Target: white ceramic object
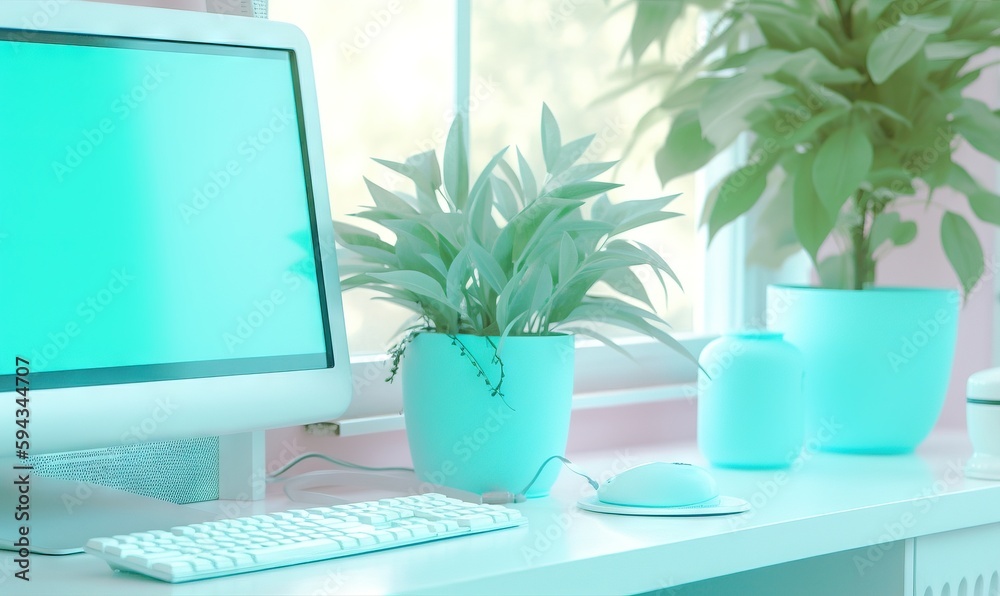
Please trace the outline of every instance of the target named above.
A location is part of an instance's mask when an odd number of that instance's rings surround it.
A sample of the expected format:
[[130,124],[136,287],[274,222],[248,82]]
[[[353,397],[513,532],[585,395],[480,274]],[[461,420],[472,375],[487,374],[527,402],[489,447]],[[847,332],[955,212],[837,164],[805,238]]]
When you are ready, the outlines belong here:
[[974,454],[967,464],[965,472],[968,477],[992,480],[1000,480],[1000,367],[979,372],[970,376],[967,387],[967,419],[969,436],[974,449]]

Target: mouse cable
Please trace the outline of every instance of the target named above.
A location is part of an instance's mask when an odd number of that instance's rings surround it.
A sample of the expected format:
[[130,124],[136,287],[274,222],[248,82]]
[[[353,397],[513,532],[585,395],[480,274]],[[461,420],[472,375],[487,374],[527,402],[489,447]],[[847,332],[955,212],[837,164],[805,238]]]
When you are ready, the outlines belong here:
[[591,486],[596,490],[599,488],[598,482],[582,471],[566,457],[558,455],[553,455],[544,461],[532,479],[521,492],[522,495],[527,493],[530,488],[537,480],[549,462],[555,459],[559,460],[572,472],[586,479]]
[[[567,469],[585,479],[596,491],[599,486],[598,482],[581,470],[569,459],[560,455],[553,455],[546,459],[539,467],[535,474],[522,491],[516,494],[505,491],[490,491],[477,495],[483,503],[494,504],[517,503],[526,501],[526,494],[538,479],[549,463],[554,460],[560,460]],[[330,457],[324,454],[313,452],[302,454],[267,476],[269,481],[283,481],[287,478],[278,478],[303,461],[310,458],[318,458],[338,466],[370,472],[404,472],[413,473],[414,469],[403,467],[376,467],[363,465]],[[456,497],[468,500],[474,494],[461,491]],[[454,489],[449,490],[445,487],[435,487],[435,489],[446,494]],[[391,483],[380,487],[385,489],[398,488]],[[390,482],[388,478],[378,478],[379,483]],[[351,477],[356,481],[365,479],[362,477]],[[376,480],[374,473],[368,479]],[[300,476],[310,476],[316,473],[309,473]]]
[[398,471],[399,472],[414,472],[413,468],[399,467],[372,467],[330,457],[324,454],[316,452],[309,452],[300,455],[267,476],[268,480],[275,480],[295,466],[307,459],[314,458],[318,458],[342,467],[367,471],[378,472]]

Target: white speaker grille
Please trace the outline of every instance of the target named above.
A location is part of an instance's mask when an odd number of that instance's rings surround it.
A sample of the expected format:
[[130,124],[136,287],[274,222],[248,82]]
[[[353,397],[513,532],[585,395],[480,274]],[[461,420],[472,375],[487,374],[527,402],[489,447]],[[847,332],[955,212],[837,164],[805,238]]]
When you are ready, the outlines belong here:
[[130,445],[49,455],[33,456],[29,460],[37,475],[91,483],[180,504],[218,499],[219,480],[219,437]]

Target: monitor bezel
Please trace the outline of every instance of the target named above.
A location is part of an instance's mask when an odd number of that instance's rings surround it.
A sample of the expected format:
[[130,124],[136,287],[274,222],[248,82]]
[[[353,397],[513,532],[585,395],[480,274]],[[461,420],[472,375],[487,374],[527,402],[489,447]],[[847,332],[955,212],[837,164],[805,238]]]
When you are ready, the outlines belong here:
[[[43,3],[14,0],[0,2],[0,29],[11,30],[28,42],[39,31],[77,35],[284,50],[291,52],[300,92],[306,183],[311,189],[320,268],[333,357],[327,368],[307,370],[52,389],[29,390],[31,454],[53,453],[142,442],[224,435],[317,422],[338,417],[349,405],[352,382],[330,209],[311,53],[305,35],[294,25],[244,17],[86,2]],[[0,394],[9,404],[0,411],[0,427],[15,429],[14,386],[0,388]],[[0,364],[14,371],[15,362]],[[6,451],[13,456],[13,440]]]

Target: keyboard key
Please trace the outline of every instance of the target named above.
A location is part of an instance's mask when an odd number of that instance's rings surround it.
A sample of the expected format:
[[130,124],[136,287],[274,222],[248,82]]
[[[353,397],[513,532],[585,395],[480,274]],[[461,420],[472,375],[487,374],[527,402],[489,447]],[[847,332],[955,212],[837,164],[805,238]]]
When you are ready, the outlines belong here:
[[172,577],[182,578],[193,574],[195,570],[194,566],[190,561],[180,560],[164,561],[153,563],[152,569],[160,573],[166,574]]
[[116,546],[120,543],[116,539],[110,538],[97,538],[91,539],[86,543],[86,548],[96,550],[103,553],[107,546]]

